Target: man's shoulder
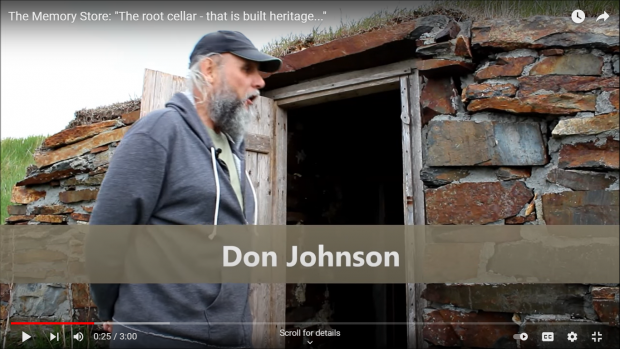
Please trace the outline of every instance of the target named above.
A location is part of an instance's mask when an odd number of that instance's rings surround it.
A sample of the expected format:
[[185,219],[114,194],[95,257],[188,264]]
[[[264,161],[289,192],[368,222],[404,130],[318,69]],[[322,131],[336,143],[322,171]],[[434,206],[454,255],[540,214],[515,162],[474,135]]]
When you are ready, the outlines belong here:
[[163,144],[167,143],[166,140],[178,133],[181,128],[188,127],[178,111],[172,108],[162,108],[151,112],[146,115],[133,124],[131,128],[124,137],[131,137],[138,134],[145,135]]

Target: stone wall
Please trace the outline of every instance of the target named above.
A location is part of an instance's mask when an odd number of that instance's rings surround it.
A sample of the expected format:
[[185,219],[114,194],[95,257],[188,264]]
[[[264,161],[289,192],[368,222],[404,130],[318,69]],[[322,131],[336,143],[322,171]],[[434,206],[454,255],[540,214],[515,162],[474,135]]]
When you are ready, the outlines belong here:
[[[92,124],[77,117],[81,125],[66,129],[46,139],[34,155],[35,166],[28,167],[26,177],[13,187],[11,200],[13,205],[8,206],[9,216],[5,223],[13,225],[49,225],[88,224],[98,191],[113,152],[124,134],[139,117],[140,109],[125,113],[127,105],[123,104],[119,110],[104,109],[101,116],[96,109],[87,113],[94,118],[112,119]],[[97,321],[95,306],[90,297],[87,284],[37,284],[14,284],[12,290],[9,284],[1,284],[1,317],[3,324],[9,315],[11,321],[27,321],[34,318],[43,321]],[[11,326],[12,332],[21,332],[20,326]]]
[[[477,224],[618,225],[619,153],[618,123],[619,83],[618,51],[619,43],[617,16],[607,23],[585,22],[579,25],[565,19],[539,17],[534,19],[467,23],[450,22],[445,28],[436,28],[420,37],[416,51],[425,58],[419,65],[421,76],[421,109],[423,128],[425,197],[427,224]],[[428,302],[424,322],[469,322],[481,325],[425,325],[424,340],[437,346],[490,347],[543,347],[541,331],[550,329],[549,324],[560,321],[576,323],[607,323],[610,331],[604,335],[610,343],[618,342],[618,285],[546,284],[429,284],[422,296]],[[590,340],[592,327],[578,326],[578,336],[585,347],[598,345]],[[526,331],[531,339],[517,343],[512,335]],[[494,248],[513,241],[515,237],[498,238]]]
[[[418,66],[421,76],[421,112],[423,121],[424,167],[421,176],[426,187],[425,196],[427,224],[477,224],[618,225],[619,158],[618,109],[620,84],[618,18],[610,17],[605,23],[589,21],[574,25],[568,18],[535,17],[530,19],[469,22],[444,21],[441,26],[416,28],[409,38],[416,41],[416,54],[423,59]],[[555,322],[600,323],[611,329],[618,329],[619,285],[463,284],[430,284],[422,296],[428,303],[425,322],[467,322],[481,325],[426,325],[424,339],[434,346],[494,348],[535,347],[541,330]],[[113,120],[67,130],[46,140],[44,146],[49,149],[35,154],[36,166],[14,188],[7,224],[86,224],[108,163],[116,145],[138,115],[135,111]],[[86,311],[91,305],[85,285],[16,285],[10,317],[85,318],[93,315]],[[304,319],[318,318],[322,306],[329,296],[325,288],[308,285],[287,285],[287,305],[291,308],[313,309]],[[8,285],[2,285],[2,320],[7,317]],[[511,336],[522,331],[530,333],[530,341],[517,343]],[[582,326],[581,338],[588,338],[590,327]],[[618,330],[608,333],[617,342]]]

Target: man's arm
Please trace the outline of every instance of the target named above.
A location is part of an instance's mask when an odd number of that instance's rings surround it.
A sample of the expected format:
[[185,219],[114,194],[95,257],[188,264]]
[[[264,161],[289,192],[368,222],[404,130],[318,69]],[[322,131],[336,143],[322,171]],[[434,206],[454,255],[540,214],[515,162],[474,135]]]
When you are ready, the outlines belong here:
[[[146,225],[154,211],[160,194],[165,174],[167,153],[165,149],[148,135],[143,133],[127,133],[113,156],[99,191],[90,221],[90,225]],[[91,280],[97,280],[97,275],[103,274],[108,278],[121,279],[125,252],[130,237],[125,228],[122,233],[114,234],[113,228],[91,227],[86,242],[87,266]],[[118,296],[119,284],[91,283],[91,297],[98,308],[99,317],[103,321],[111,320],[114,312],[114,306]]]

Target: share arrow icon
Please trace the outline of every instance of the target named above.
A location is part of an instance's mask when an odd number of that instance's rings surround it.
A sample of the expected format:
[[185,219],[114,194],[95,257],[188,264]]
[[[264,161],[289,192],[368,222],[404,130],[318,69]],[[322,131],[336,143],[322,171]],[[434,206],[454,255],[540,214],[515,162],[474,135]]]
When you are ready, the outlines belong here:
[[601,19],[603,19],[605,22],[609,17],[609,16],[606,12],[606,11],[603,12],[605,13],[601,15],[597,18],[596,22],[597,21]]

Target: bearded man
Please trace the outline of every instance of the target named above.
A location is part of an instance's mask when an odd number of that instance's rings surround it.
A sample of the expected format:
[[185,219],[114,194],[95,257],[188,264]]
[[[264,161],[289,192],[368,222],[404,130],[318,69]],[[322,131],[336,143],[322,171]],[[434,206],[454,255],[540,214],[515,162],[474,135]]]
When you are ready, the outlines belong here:
[[[249,39],[239,32],[219,31],[204,36],[196,45],[190,57],[189,91],[173,95],[164,109],[153,111],[135,123],[123,138],[113,157],[101,186],[90,221],[91,225],[236,225],[256,224],[257,212],[255,192],[245,168],[244,137],[247,125],[255,110],[252,106],[265,82],[258,72],[275,72],[282,66],[279,59],[259,52]],[[250,348],[252,335],[251,315],[248,303],[249,284],[91,284],[91,293],[101,321],[109,321],[103,328],[113,333],[110,347],[222,348]],[[140,324],[135,322],[170,322],[170,325]]]

